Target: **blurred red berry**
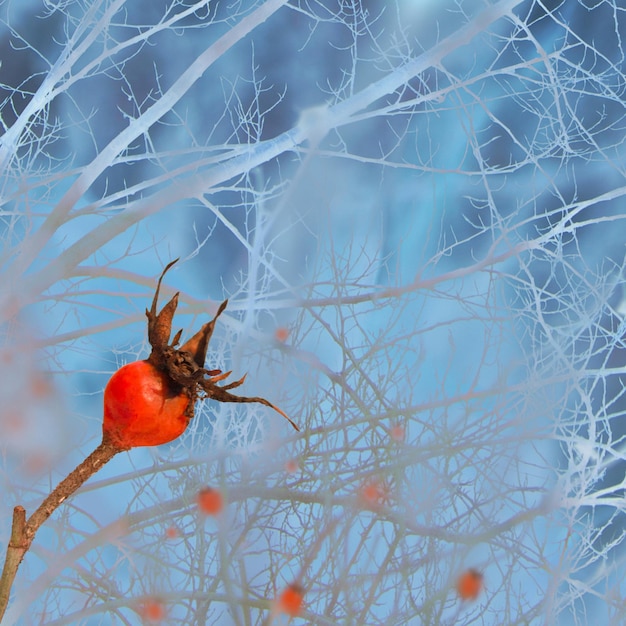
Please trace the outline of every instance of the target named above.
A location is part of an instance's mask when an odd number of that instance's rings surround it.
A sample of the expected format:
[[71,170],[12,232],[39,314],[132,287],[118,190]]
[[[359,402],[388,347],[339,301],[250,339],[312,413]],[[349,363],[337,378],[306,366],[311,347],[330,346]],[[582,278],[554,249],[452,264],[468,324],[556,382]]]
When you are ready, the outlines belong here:
[[211,487],[205,487],[198,492],[197,500],[198,506],[201,512],[207,515],[217,515],[223,510],[223,500],[221,492]]
[[146,598],[141,604],[138,611],[143,620],[148,623],[153,624],[161,623],[165,619],[166,613],[165,608],[162,602],[155,598]]
[[304,589],[299,585],[294,583],[288,586],[283,592],[279,598],[278,605],[279,610],[293,617],[297,616],[300,612],[302,607]]
[[362,506],[368,509],[376,511],[382,507],[388,500],[388,489],[385,484],[377,480],[371,480],[362,485],[359,496]]
[[287,472],[292,474],[297,472],[300,469],[298,461],[295,459],[289,459],[285,464],[285,469]]
[[471,568],[462,573],[457,582],[457,591],[460,597],[464,600],[475,600],[483,589],[483,575],[475,569]]
[[180,534],[178,530],[175,526],[171,526],[166,529],[166,537],[169,539],[174,539],[178,538]]
[[403,426],[399,425],[394,425],[391,430],[391,436],[394,441],[399,442],[403,441],[405,436],[405,430]]
[[289,335],[289,330],[284,327],[280,327],[275,330],[275,338],[278,342],[283,343],[288,339]]

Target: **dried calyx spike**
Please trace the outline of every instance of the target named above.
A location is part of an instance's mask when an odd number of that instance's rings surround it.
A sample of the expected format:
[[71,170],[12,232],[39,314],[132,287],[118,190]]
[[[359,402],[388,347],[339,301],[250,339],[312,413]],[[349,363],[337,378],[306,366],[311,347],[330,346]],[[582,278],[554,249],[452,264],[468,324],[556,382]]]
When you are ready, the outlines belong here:
[[218,318],[227,307],[228,299],[222,302],[212,320],[205,324],[197,333],[178,349],[176,348],[183,330],[177,332],[171,344],[168,343],[171,332],[172,320],[178,304],[178,293],[165,305],[159,314],[156,313],[158,299],[161,282],[165,274],[178,260],[177,258],[166,266],[158,282],[151,309],[145,311],[148,318],[148,337],[153,351],[147,360],[158,369],[165,371],[174,383],[178,385],[191,400],[186,414],[193,418],[194,404],[197,399],[213,399],[220,402],[241,403],[259,403],[271,408],[280,414],[299,432],[298,426],[280,409],[262,397],[245,397],[232,394],[228,391],[244,384],[246,375],[234,382],[219,387],[216,383],[225,380],[232,372],[223,373],[219,370],[208,370],[204,368],[208,346]]

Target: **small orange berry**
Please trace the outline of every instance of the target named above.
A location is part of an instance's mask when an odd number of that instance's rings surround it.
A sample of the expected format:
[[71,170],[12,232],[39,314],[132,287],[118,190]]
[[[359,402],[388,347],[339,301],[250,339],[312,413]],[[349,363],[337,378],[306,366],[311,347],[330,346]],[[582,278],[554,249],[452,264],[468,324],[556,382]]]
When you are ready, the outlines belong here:
[[223,499],[221,493],[217,490],[211,487],[205,487],[198,492],[197,500],[198,506],[201,512],[207,515],[217,515],[223,510]]
[[41,374],[37,374],[32,377],[31,383],[31,389],[33,396],[39,399],[45,399],[51,396],[53,390],[51,385],[49,381]]
[[392,427],[391,432],[391,436],[394,441],[399,442],[403,441],[405,436],[405,430],[403,426],[399,425],[396,425]]
[[278,602],[278,606],[279,610],[293,617],[297,616],[299,614],[302,607],[304,589],[296,583],[293,583],[286,588],[281,595]]
[[471,568],[462,573],[457,582],[457,591],[460,597],[464,600],[475,600],[480,593],[483,587],[483,575],[475,569]]
[[3,417],[3,428],[7,434],[16,434],[24,431],[26,424],[22,413],[13,409],[9,409]]
[[275,338],[278,342],[283,343],[288,339],[289,335],[289,330],[284,327],[280,327],[275,330]]
[[139,613],[142,619],[152,624],[159,623],[164,619],[166,614],[164,606],[162,602],[155,598],[147,598],[140,604]]
[[359,494],[359,498],[363,506],[371,510],[378,510],[386,502],[388,494],[386,485],[377,480],[372,480],[367,482],[362,486]]
[[289,459],[285,464],[285,469],[287,472],[292,474],[297,472],[299,470],[299,466],[298,461],[294,459]]
[[175,539],[179,537],[179,533],[178,529],[174,526],[171,526],[166,529],[166,537],[169,539]]

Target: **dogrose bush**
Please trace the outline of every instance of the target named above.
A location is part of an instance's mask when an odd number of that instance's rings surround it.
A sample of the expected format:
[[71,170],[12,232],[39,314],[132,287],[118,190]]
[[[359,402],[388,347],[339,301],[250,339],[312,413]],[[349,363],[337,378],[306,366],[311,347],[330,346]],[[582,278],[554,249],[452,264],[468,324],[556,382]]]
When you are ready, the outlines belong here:
[[[321,624],[559,624],[619,624],[626,610],[623,579],[625,390],[624,194],[624,39],[626,15],[617,1],[376,1],[8,0],[0,3],[2,25],[0,81],[1,356],[0,399],[0,544],[4,553],[15,503],[32,512],[50,490],[100,440],[102,388],[116,367],[147,355],[144,313],[164,264],[182,256],[165,281],[163,298],[180,289],[179,322],[186,332],[210,317],[225,294],[230,300],[211,345],[207,368],[250,372],[242,391],[268,397],[300,424],[300,435],[264,406],[204,404],[183,437],[170,445],[122,453],[55,513],[38,535],[18,574],[4,624],[265,624],[285,622]],[[200,493],[220,493],[220,507],[199,511]],[[458,577],[468,570],[471,585],[458,597]]]

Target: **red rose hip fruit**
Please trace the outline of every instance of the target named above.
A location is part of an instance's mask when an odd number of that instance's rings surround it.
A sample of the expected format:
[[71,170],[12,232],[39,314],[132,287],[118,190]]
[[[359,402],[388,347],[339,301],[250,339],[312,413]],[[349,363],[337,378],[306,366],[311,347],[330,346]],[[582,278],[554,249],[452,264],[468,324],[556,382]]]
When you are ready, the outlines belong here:
[[190,418],[186,413],[190,399],[171,379],[167,374],[159,370],[148,361],[138,361],[125,365],[113,374],[104,391],[103,438],[123,450],[139,446],[155,446],[169,442],[180,436],[187,428]]
[[208,398],[223,402],[250,403],[260,403],[273,409],[285,417],[295,429],[299,430],[296,424],[281,410],[264,398],[237,396],[229,391],[242,385],[245,378],[221,386],[217,384],[229,376],[230,372],[223,373],[219,370],[208,370],[204,368],[207,350],[217,319],[227,306],[227,299],[219,306],[214,318],[206,324],[181,347],[177,348],[182,331],[178,331],[170,343],[172,321],[178,304],[178,292],[157,314],[157,306],[161,282],[166,272],[177,261],[173,261],[165,267],[159,279],[150,309],[146,310],[148,321],[148,337],[152,350],[148,359],[128,364],[119,369],[111,378],[104,391],[103,441],[122,450],[140,446],[157,446],[171,441],[183,434],[194,414],[195,400]]

